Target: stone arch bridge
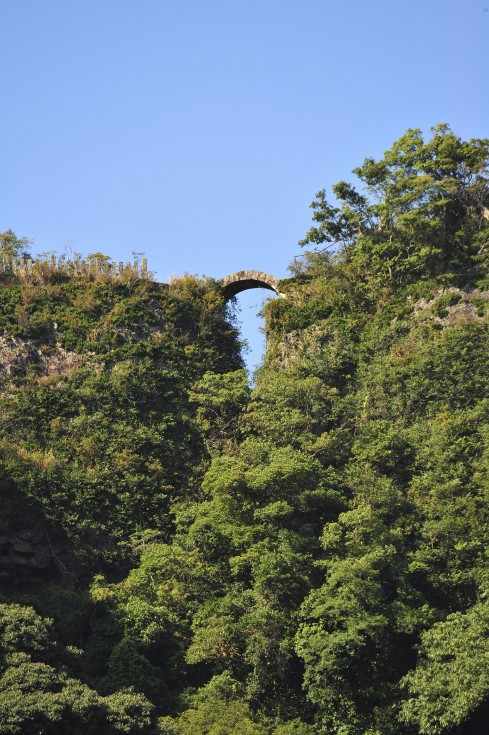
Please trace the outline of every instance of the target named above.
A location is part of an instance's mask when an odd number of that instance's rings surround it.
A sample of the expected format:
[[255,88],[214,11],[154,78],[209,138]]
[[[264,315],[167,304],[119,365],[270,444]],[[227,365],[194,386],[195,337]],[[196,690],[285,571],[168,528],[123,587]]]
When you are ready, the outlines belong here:
[[285,297],[278,290],[280,280],[266,273],[252,270],[246,270],[234,273],[225,277],[222,281],[223,291],[225,299],[227,300],[246,290],[257,288],[264,288],[273,291],[280,297]]

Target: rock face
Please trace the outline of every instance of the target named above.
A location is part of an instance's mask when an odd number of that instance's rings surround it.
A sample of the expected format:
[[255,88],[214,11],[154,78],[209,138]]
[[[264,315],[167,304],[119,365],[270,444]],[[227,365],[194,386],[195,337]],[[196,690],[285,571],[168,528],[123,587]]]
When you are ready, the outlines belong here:
[[65,572],[65,566],[60,557],[63,557],[66,550],[66,544],[60,544],[59,539],[53,542],[46,530],[39,527],[34,523],[30,525],[27,518],[25,525],[16,529],[0,535],[0,583],[6,585],[22,585],[39,580],[57,578]]
[[443,328],[447,328],[460,326],[467,322],[481,320],[489,313],[489,291],[464,290],[454,287],[450,287],[437,292],[430,300],[420,299],[414,305],[414,312],[417,318],[440,324]]
[[33,340],[24,340],[11,336],[5,335],[0,337],[0,380],[18,377],[24,377],[31,366],[35,366],[37,373],[45,375],[64,374],[80,366],[84,359],[83,355],[65,350],[57,344],[52,347],[41,346]]
[[4,569],[10,567],[32,567],[40,569],[45,569],[52,565],[52,554],[46,548],[46,540],[41,532],[28,528],[18,530],[16,533],[0,536],[0,552],[1,560],[0,569]]
[[223,287],[224,297],[228,299],[232,298],[242,291],[257,288],[264,288],[273,291],[281,297],[285,296],[278,291],[279,284],[279,280],[269,274],[253,270],[246,270],[238,272],[232,274],[223,279],[222,283]]
[[[62,533],[51,528],[40,508],[33,507],[15,487],[15,483],[1,474],[2,486],[0,497],[0,586],[28,589],[33,585],[60,578],[66,575],[69,542]],[[0,336],[0,394],[10,393],[19,380],[33,372],[38,376],[66,375],[81,365],[87,359],[82,355],[64,349],[55,341],[57,334],[54,330],[52,344],[44,344],[37,340],[23,339],[6,334]]]

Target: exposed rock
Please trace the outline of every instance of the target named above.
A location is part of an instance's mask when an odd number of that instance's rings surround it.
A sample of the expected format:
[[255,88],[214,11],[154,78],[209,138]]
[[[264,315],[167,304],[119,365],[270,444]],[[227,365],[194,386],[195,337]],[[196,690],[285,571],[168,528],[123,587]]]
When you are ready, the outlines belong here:
[[[485,315],[481,311],[479,304],[483,301],[488,302],[486,312],[489,312],[489,295],[489,291],[464,290],[454,287],[439,290],[430,300],[420,299],[414,305],[414,313],[419,318],[427,319],[446,327],[454,327],[472,321],[477,321],[483,319]],[[455,303],[450,303],[450,294],[452,298]],[[448,303],[444,303],[448,296]]]
[[38,345],[35,340],[23,340],[12,336],[4,335],[0,337],[0,379],[5,379],[25,376],[32,365],[36,366],[36,372],[43,375],[64,374],[68,373],[80,366],[86,358],[75,352],[66,350],[57,344],[47,347]]
[[59,543],[52,543],[46,531],[38,528],[24,527],[0,536],[0,580],[5,584],[21,584],[36,578],[40,575],[44,578],[57,576],[65,571],[64,565],[61,560],[64,550]]
[[327,333],[327,320],[323,320],[308,327],[291,331],[279,339],[271,339],[267,346],[268,357],[273,360],[276,365],[283,369],[291,367],[294,364],[299,362],[303,359],[306,352],[310,360],[316,355],[324,355],[324,350],[331,338]]

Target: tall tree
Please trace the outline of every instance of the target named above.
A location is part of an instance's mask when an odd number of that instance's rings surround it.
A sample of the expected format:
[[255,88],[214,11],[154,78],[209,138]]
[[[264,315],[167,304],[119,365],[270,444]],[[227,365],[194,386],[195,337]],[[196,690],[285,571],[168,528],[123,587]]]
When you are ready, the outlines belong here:
[[365,158],[363,165],[353,170],[363,188],[360,192],[352,184],[341,181],[332,187],[339,206],[329,204],[324,190],[320,191],[311,206],[314,211],[313,219],[316,223],[299,244],[343,248],[366,276],[376,282],[400,282],[455,269],[473,267],[482,261],[486,263],[489,256],[489,139],[474,139],[463,141],[451,131],[447,124],[434,127],[432,139],[425,143],[420,129],[410,129],[378,160]]

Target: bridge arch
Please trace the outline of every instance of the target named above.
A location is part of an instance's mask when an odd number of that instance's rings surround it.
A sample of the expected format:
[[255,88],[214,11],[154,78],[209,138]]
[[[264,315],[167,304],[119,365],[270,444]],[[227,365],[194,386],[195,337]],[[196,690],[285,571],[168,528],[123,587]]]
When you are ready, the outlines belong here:
[[223,291],[225,299],[227,300],[246,290],[257,288],[263,288],[274,291],[279,297],[284,297],[278,290],[279,280],[267,273],[251,270],[246,270],[234,273],[225,277],[222,281]]

